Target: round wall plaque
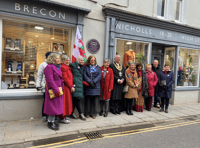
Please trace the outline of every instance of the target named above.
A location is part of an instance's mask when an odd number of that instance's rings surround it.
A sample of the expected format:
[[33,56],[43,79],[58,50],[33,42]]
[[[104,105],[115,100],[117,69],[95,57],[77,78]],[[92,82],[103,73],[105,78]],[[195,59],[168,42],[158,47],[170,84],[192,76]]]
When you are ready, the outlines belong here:
[[93,54],[98,52],[100,48],[100,44],[96,39],[92,39],[88,41],[86,46],[89,52]]

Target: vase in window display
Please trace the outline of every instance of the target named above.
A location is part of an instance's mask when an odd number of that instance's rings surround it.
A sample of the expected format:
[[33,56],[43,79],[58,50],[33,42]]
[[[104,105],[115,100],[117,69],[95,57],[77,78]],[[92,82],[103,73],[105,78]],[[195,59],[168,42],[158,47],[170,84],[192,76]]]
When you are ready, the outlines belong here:
[[125,53],[124,56],[123,66],[126,67],[127,66],[127,62],[130,60],[134,62],[136,61],[136,53],[131,49]]

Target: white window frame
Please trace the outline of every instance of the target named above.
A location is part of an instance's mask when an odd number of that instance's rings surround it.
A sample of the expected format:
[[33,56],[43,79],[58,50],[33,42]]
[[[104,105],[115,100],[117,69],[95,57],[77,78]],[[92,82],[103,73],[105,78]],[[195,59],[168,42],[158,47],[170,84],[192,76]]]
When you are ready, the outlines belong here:
[[[161,19],[165,19],[166,20],[167,19],[167,15],[168,3],[169,0],[165,0],[164,12],[164,16],[159,16],[157,13],[157,18]],[[158,6],[157,4],[159,3],[155,4]]]
[[64,24],[58,23],[49,22],[44,20],[40,21],[42,20],[36,19],[36,20],[20,17],[16,17],[4,15],[1,15],[0,18],[0,98],[3,97],[18,97],[20,98],[21,96],[28,97],[34,96],[43,95],[43,93],[39,91],[36,90],[36,88],[30,89],[3,89],[2,91],[1,86],[2,68],[2,43],[3,25],[3,20],[7,20],[18,21],[18,22],[20,21],[24,23],[30,23],[44,25],[49,26],[53,26],[64,29],[68,29],[72,30],[71,37],[71,56],[73,52],[73,46],[75,41],[76,27],[77,26],[69,26]]
[[[175,19],[174,17],[175,21],[175,22],[179,23],[183,23],[183,19],[184,5],[184,1],[186,0],[180,0],[181,1],[181,5],[179,9],[180,9],[179,12],[179,20],[176,19],[176,14],[175,15]],[[174,7],[177,8],[177,2],[178,0],[176,0],[176,7]],[[175,12],[176,12],[176,10],[175,8]]]

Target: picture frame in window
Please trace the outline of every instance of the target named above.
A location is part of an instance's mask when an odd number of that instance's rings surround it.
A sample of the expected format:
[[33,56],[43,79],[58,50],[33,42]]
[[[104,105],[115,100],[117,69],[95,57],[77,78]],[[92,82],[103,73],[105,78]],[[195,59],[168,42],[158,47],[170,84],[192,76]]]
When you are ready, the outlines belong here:
[[64,44],[57,43],[53,43],[53,44],[52,48],[53,46],[52,52],[59,52],[63,53],[64,49]]

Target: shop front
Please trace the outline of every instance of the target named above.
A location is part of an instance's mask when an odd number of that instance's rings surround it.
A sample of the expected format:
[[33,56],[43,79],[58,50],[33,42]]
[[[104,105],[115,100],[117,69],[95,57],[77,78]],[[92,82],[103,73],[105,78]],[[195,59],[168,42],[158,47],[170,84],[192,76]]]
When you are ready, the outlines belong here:
[[173,89],[173,96],[170,100],[171,104],[175,104],[194,103],[199,102],[199,74],[200,66],[199,62],[200,40],[200,30],[183,25],[177,24],[171,22],[155,19],[145,16],[143,16],[128,12],[107,7],[106,6],[103,10],[106,17],[106,31],[105,52],[105,57],[109,58],[113,61],[116,54],[121,55],[121,62],[126,68],[127,61],[131,59],[137,63],[138,62],[142,63],[143,65],[147,64],[151,64],[154,60],[158,60],[160,68],[163,69],[165,63],[169,61],[171,70],[174,72],[175,82]]
[[63,4],[51,2],[52,1],[32,0],[28,1],[24,0],[5,0],[7,1],[0,0],[0,57],[1,65],[0,63],[1,74],[0,78],[1,82],[0,89],[0,120],[14,120],[25,119],[29,117],[37,117],[41,116],[41,109],[43,94],[40,92],[36,91],[36,83],[38,67],[41,63],[45,61],[45,52],[57,52],[71,56],[73,44],[77,26],[82,34],[83,32],[83,27],[84,15],[89,13],[90,10]]

